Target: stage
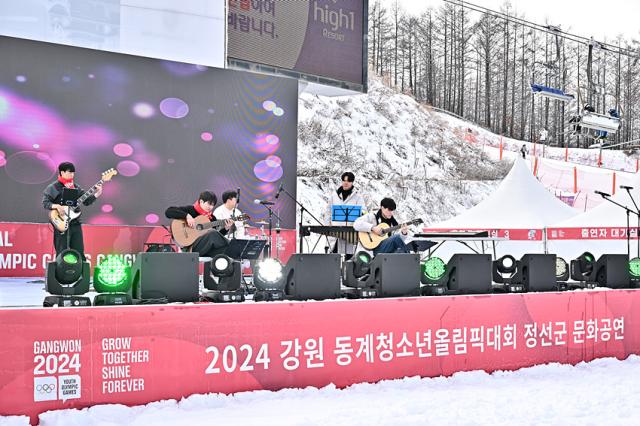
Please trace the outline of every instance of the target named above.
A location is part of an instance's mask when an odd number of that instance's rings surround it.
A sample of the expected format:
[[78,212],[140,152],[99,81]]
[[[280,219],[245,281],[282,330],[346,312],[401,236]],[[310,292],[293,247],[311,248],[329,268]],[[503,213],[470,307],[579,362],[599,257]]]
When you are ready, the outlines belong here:
[[29,414],[34,422],[37,414],[49,410],[113,403],[133,405],[166,399],[178,399],[192,394],[216,392],[229,393],[262,389],[320,387],[333,383],[340,388],[356,383],[415,376],[432,377],[473,370],[510,370],[552,362],[574,364],[602,357],[626,358],[629,354],[640,354],[640,290],[601,290],[542,293],[291,302],[248,302],[237,304],[206,303],[82,308],[29,308],[24,305],[38,305],[44,296],[43,284],[4,278],[0,288],[2,300],[11,306],[0,310],[3,373],[0,378],[0,415]]

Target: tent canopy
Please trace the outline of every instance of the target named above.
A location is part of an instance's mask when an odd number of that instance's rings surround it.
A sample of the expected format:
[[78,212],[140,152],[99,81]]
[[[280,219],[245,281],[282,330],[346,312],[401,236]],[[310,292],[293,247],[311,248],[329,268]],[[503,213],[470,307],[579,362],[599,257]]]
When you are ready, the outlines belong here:
[[523,159],[518,157],[509,173],[503,180],[495,192],[482,202],[458,216],[432,226],[431,227],[437,229],[498,229],[502,228],[519,229],[539,229],[575,216],[578,212],[555,197],[534,177]]

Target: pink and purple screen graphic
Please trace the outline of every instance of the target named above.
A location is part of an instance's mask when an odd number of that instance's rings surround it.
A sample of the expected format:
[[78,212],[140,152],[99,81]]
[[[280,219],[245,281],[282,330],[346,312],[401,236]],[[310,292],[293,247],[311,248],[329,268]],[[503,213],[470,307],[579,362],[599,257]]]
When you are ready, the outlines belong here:
[[[240,209],[257,221],[268,217],[266,209],[252,201],[272,199],[280,183],[295,195],[297,120],[297,84],[296,80],[166,61],[4,37],[0,37],[0,54],[4,63],[0,70],[0,189],[4,199],[0,213],[1,221],[43,222],[47,219],[41,203],[43,189],[57,177],[57,163],[70,161],[76,164],[76,182],[86,189],[96,182],[103,171],[113,167],[120,173],[104,186],[104,194],[97,204],[83,209],[84,223],[145,225],[165,223],[164,210],[171,205],[189,205],[204,190],[213,190],[220,200],[223,191],[241,189]],[[295,227],[295,206],[285,197],[279,197],[274,208],[282,219],[281,227]]]

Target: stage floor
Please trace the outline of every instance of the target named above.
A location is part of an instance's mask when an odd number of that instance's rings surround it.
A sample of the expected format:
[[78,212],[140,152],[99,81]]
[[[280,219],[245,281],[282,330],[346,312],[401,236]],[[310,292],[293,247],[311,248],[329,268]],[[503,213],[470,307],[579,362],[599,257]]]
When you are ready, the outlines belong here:
[[44,279],[41,277],[35,277],[31,278],[0,278],[0,308],[5,307],[42,307],[43,300],[47,294],[44,289]]

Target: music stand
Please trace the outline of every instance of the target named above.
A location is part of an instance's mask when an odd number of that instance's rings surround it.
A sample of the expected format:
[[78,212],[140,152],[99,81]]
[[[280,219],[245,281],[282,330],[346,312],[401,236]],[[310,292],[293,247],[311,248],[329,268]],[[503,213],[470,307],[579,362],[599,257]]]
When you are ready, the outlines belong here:
[[224,253],[228,256],[236,260],[254,260],[259,258],[266,244],[266,240],[254,239],[232,239],[226,248]]
[[332,221],[337,222],[345,222],[346,225],[350,222],[353,222],[361,216],[362,206],[358,205],[332,205]]
[[[342,222],[346,225],[351,225],[357,218],[361,216],[362,210],[362,206],[358,205],[350,205],[332,205],[331,219],[333,225],[336,222]],[[334,244],[335,249],[338,253],[341,252],[340,241],[339,237]],[[347,254],[347,246],[348,242],[345,241],[342,248],[344,252],[347,259],[351,257]]]

